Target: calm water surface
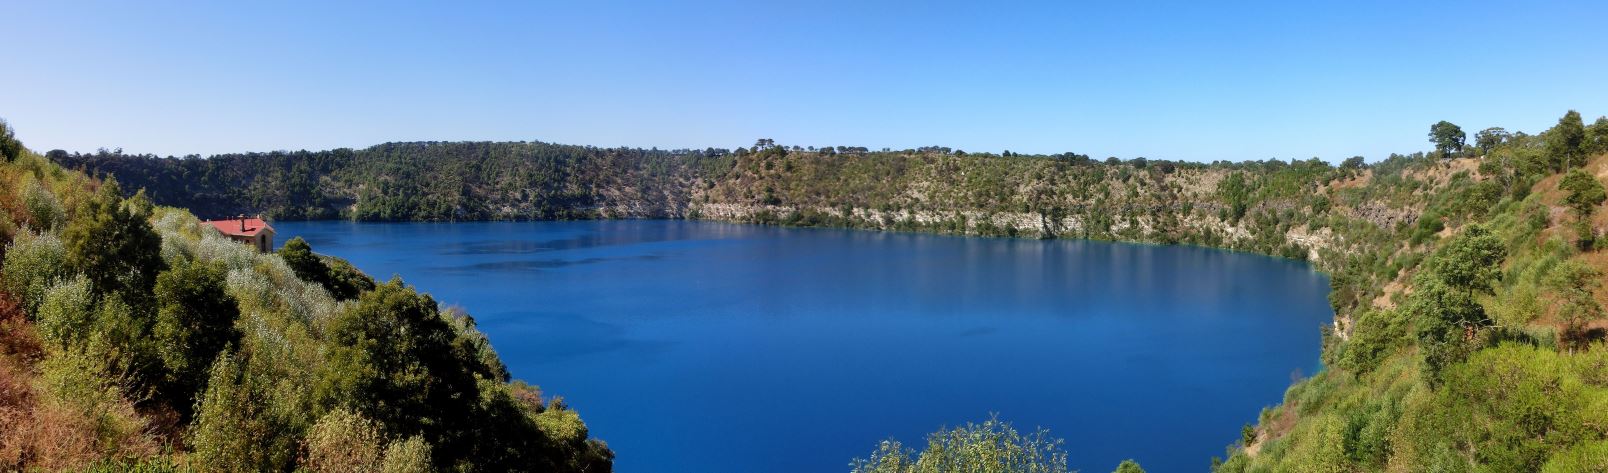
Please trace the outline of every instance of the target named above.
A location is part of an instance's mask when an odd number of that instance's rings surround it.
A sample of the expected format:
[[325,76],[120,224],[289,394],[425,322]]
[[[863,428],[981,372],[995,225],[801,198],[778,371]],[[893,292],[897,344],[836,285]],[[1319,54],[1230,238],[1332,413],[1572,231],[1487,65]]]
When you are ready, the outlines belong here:
[[461,305],[476,317],[515,376],[563,397],[617,453],[618,472],[833,472],[890,436],[919,447],[926,432],[998,414],[1021,429],[1043,426],[1065,439],[1073,467],[1090,472],[1111,471],[1123,458],[1135,458],[1152,472],[1202,471],[1264,406],[1278,402],[1292,375],[1318,369],[1319,326],[1329,320],[1326,277],[1297,262],[1207,249],[1089,242],[991,239],[669,221],[394,224],[336,222],[276,223],[281,240],[303,235],[316,251],[345,257],[377,278],[398,274],[444,304]]

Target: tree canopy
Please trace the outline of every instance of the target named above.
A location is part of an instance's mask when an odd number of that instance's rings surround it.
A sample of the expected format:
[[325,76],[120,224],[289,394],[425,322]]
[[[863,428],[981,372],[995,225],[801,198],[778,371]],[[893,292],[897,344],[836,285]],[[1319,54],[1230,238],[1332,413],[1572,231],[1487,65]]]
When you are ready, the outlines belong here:
[[1452,123],[1443,120],[1431,126],[1429,133],[1429,141],[1433,143],[1438,153],[1443,157],[1449,157],[1452,153],[1459,152],[1463,149],[1466,136],[1460,127]]

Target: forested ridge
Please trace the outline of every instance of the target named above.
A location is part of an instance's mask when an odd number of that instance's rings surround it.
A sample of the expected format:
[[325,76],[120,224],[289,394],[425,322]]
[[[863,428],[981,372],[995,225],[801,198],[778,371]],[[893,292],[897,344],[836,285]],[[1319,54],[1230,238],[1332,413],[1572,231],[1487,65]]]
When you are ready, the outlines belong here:
[[[1604,178],[1608,170],[1608,118],[1589,124],[1571,110],[1552,128],[1533,135],[1488,127],[1470,136],[1452,122],[1433,123],[1427,136],[1435,151],[1392,156],[1372,163],[1354,157],[1334,166],[1318,159],[1201,163],[1056,155],[972,153],[940,147],[875,151],[852,147],[790,147],[763,140],[744,148],[669,151],[580,147],[535,143],[391,143],[361,150],[223,155],[205,159],[51,152],[53,161],[96,175],[111,175],[166,205],[191,205],[205,214],[261,213],[280,218],[429,220],[659,217],[1041,238],[1084,238],[1205,245],[1309,260],[1330,274],[1335,323],[1324,327],[1323,371],[1293,384],[1280,405],[1267,408],[1211,467],[1217,471],[1608,471],[1608,349],[1604,349],[1603,287]],[[1063,471],[1066,460],[1053,443],[992,422],[935,433],[919,453],[893,441],[877,447],[851,467],[864,472],[939,471],[1008,457],[1026,466],[1008,471]]]
[[614,453],[591,437],[577,413],[535,386],[513,379],[469,314],[446,307],[398,279],[377,282],[338,258],[319,255],[297,238],[273,254],[260,254],[219,234],[182,208],[157,206],[142,192],[125,192],[118,180],[98,179],[63,168],[30,151],[0,121],[0,471],[298,471],[321,472],[536,471],[610,472]]

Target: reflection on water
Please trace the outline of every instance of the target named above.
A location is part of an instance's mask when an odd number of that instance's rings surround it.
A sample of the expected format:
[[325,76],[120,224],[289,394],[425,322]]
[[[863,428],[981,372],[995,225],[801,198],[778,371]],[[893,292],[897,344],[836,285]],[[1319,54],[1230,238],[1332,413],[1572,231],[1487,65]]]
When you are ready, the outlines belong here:
[[304,235],[317,251],[345,257],[377,277],[399,274],[444,303],[461,305],[474,314],[514,374],[565,398],[617,452],[619,471],[837,471],[890,435],[917,445],[925,432],[998,413],[1022,427],[1044,426],[1066,439],[1074,468],[1101,472],[1132,456],[1154,471],[1199,471],[1239,434],[1237,427],[1280,398],[1292,372],[1317,369],[1318,327],[1329,320],[1326,278],[1298,262],[1207,249],[1093,242],[990,239],[669,221],[360,224],[347,222],[278,223],[282,236]]

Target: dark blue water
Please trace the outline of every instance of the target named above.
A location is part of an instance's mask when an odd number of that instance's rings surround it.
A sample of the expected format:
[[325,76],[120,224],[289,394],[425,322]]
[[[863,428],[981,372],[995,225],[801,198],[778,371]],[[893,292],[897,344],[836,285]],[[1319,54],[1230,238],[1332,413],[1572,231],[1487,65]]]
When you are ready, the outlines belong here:
[[1135,458],[1153,472],[1204,471],[1263,406],[1278,402],[1293,374],[1318,368],[1319,326],[1329,320],[1326,277],[1297,262],[1207,249],[1091,242],[990,239],[668,221],[411,224],[277,223],[282,240],[300,234],[318,251],[344,257],[378,278],[398,274],[445,304],[461,305],[474,315],[514,374],[564,398],[617,453],[621,472],[846,472],[848,462],[892,435],[917,448],[927,432],[997,414],[1023,430],[1043,425],[1065,440],[1074,469],[1109,472],[1123,458]]

